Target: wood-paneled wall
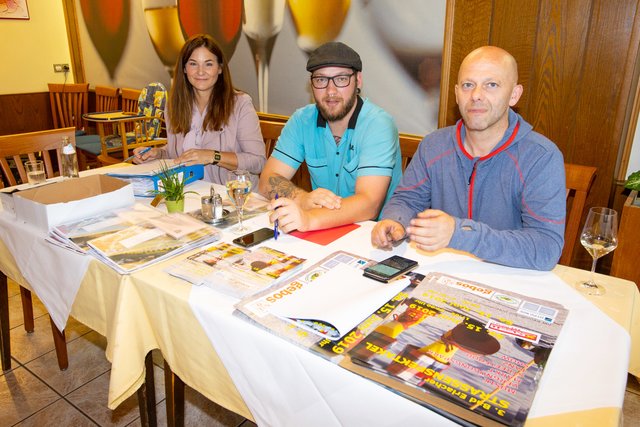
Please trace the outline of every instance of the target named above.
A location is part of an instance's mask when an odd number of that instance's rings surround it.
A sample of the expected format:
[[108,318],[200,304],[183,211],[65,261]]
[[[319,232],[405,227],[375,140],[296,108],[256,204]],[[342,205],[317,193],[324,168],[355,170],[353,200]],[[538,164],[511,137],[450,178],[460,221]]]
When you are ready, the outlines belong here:
[[48,92],[35,93],[0,95],[0,135],[4,135],[44,130],[53,128],[53,123]]
[[[564,154],[565,162],[597,166],[597,175],[587,202],[587,206],[613,206],[619,192],[615,178],[630,119],[632,102],[636,92],[638,55],[640,40],[640,14],[638,1],[580,0],[449,0],[447,14],[448,25],[443,62],[449,68],[443,73],[441,105],[439,121],[440,126],[451,125],[460,117],[455,101],[454,88],[460,63],[471,50],[482,45],[496,45],[512,53],[518,62],[520,83],[525,87],[516,109],[540,133],[553,140]],[[590,265],[590,258],[585,251],[577,251],[572,264],[587,269]]]

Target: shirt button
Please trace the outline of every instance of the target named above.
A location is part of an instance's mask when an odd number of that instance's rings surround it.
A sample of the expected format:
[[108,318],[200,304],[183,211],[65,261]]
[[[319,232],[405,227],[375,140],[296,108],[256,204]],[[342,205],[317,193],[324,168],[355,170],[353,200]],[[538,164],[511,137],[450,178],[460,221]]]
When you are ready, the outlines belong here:
[[339,177],[339,174],[337,173],[334,175],[337,177]]
[[339,155],[339,152],[337,150],[336,155]]

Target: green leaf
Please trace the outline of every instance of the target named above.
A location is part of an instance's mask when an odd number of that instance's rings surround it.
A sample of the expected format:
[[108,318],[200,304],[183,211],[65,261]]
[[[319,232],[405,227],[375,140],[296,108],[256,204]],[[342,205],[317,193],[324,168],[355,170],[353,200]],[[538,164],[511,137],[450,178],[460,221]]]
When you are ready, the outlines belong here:
[[626,182],[625,183],[625,188],[627,188],[633,190],[640,191],[640,170],[633,173],[628,177]]

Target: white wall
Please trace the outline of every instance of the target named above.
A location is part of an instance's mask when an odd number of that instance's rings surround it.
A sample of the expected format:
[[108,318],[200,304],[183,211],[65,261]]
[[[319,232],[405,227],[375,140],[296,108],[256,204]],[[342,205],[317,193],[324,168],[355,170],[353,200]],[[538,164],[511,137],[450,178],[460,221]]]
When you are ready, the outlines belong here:
[[[66,63],[71,66],[70,55],[62,3],[60,0],[28,0],[28,8],[30,16],[30,20],[14,20],[4,19],[0,20],[0,56],[2,64],[0,68],[0,94],[9,94],[28,93],[48,91],[47,83],[64,83],[65,73],[54,73],[53,64]],[[73,77],[71,72],[67,74],[67,83],[73,83]]]

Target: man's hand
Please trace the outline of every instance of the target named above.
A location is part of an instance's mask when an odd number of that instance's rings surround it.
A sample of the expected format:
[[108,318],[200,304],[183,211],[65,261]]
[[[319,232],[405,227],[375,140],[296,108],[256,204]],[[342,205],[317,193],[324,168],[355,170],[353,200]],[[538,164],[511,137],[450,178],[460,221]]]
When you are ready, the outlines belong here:
[[301,208],[305,210],[324,207],[330,209],[340,209],[342,198],[336,195],[329,190],[323,188],[319,188],[310,192],[300,192],[296,200]]
[[394,243],[404,238],[405,236],[405,229],[401,224],[393,220],[387,219],[383,219],[376,224],[373,229],[371,235],[371,242],[373,246],[385,249],[391,249]]
[[278,221],[278,229],[286,233],[297,230],[302,231],[309,231],[309,218],[307,213],[294,200],[282,197],[275,200],[272,200],[268,206],[268,209],[273,210],[269,217],[270,221],[272,222]]
[[439,249],[446,248],[449,244],[455,230],[455,221],[453,217],[440,210],[427,209],[425,211],[418,213],[417,217],[410,221],[410,225],[407,229],[407,233],[411,241],[415,242],[418,248],[428,251],[435,251]]

